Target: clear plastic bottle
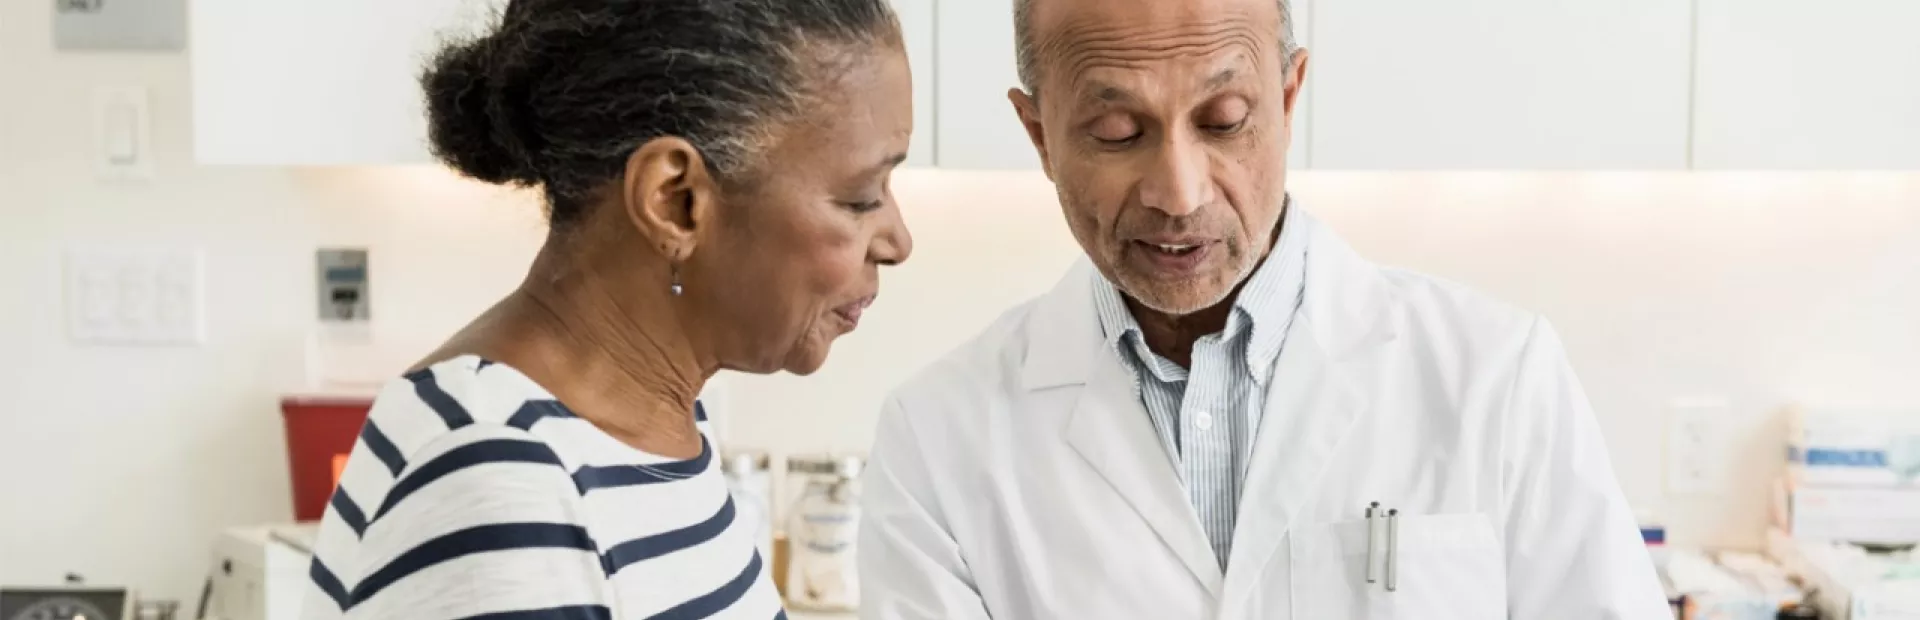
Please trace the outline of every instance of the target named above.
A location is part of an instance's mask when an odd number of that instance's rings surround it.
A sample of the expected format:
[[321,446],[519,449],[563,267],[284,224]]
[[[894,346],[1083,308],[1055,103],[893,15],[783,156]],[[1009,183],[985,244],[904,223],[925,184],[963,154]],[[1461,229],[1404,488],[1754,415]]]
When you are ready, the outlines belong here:
[[737,509],[737,518],[754,521],[756,534],[755,543],[764,562],[774,562],[773,545],[773,498],[769,455],[757,452],[738,452],[727,455],[721,464]]

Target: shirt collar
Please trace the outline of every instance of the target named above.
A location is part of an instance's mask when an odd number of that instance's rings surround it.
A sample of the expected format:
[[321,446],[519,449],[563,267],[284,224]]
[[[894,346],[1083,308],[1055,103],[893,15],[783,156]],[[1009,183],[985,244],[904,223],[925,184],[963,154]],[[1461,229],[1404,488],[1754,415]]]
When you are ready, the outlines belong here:
[[[1237,296],[1222,335],[1225,340],[1251,333],[1245,351],[1247,368],[1257,382],[1264,386],[1281,349],[1288,329],[1304,293],[1304,287],[1307,238],[1297,204],[1288,195],[1283,212],[1280,235],[1268,256],[1256,267]],[[1163,381],[1185,380],[1185,373],[1170,363],[1164,363],[1147,348],[1138,322],[1128,309],[1122,293],[1098,271],[1093,270],[1095,305],[1105,340],[1125,357],[1124,349],[1132,349],[1135,359]]]

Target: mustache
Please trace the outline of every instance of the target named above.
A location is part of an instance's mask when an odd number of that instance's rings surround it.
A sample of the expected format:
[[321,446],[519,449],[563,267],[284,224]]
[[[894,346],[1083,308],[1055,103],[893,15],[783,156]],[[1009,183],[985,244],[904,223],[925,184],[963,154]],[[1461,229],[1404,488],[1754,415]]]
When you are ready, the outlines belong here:
[[1226,238],[1234,223],[1212,214],[1204,212],[1178,217],[1169,216],[1155,209],[1131,209],[1122,213],[1115,223],[1114,229],[1121,238],[1134,238],[1148,236],[1192,236],[1216,239]]

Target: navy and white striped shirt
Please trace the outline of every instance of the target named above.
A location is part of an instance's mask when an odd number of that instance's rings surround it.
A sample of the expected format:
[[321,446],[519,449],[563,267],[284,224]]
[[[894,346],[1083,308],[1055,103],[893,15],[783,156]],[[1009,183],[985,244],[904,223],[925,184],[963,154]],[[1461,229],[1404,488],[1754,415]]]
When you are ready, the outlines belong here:
[[442,362],[389,384],[377,399],[319,530],[303,616],[306,620],[359,619],[452,620],[456,619],[785,618],[768,566],[756,548],[754,520],[733,502],[709,442],[693,460],[673,460],[636,450],[575,415],[534,382],[510,367],[469,356]]
[[1190,371],[1150,350],[1120,291],[1095,271],[1095,305],[1105,337],[1132,374],[1139,397],[1166,452],[1181,475],[1191,503],[1223,569],[1227,564],[1247,467],[1264,409],[1265,392],[1294,316],[1303,299],[1309,219],[1299,214],[1289,197],[1276,244],[1240,290],[1223,332],[1202,337],[1193,346]]

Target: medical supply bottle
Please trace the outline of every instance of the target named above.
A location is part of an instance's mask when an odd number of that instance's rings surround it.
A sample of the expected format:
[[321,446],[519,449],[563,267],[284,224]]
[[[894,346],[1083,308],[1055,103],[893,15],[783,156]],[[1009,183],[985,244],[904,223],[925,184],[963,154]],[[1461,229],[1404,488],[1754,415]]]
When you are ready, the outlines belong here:
[[774,533],[773,522],[774,507],[769,456],[763,453],[751,452],[738,452],[727,455],[722,463],[723,472],[736,505],[739,518],[751,521],[755,527],[755,542],[762,558],[772,562]]
[[788,484],[800,485],[802,489],[787,518],[790,549],[786,591],[789,606],[798,610],[830,612],[854,611],[859,597],[855,542],[860,519],[859,498],[859,476],[864,460],[855,456],[824,457],[814,456],[788,459]]

